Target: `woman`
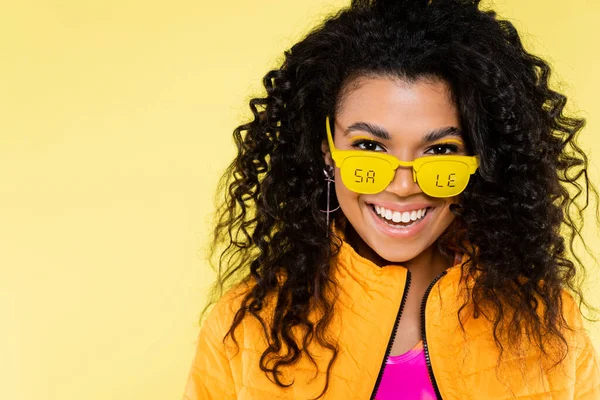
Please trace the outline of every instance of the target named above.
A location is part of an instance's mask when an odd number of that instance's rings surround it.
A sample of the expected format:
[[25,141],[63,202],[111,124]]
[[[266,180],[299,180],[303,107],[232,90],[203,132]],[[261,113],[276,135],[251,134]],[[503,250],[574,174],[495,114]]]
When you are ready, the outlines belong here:
[[585,121],[562,115],[567,97],[549,88],[549,64],[525,50],[512,23],[497,19],[493,11],[480,11],[478,0],[354,0],[349,8],[340,11],[287,51],[282,66],[264,76],[267,95],[249,102],[255,119],[234,131],[239,153],[225,174],[222,188],[227,199],[218,216],[212,247],[219,256],[219,288],[232,287],[218,301],[201,328],[198,347],[186,389],[185,399],[273,399],[600,399],[600,370],[598,358],[584,329],[576,298],[581,300],[579,267],[570,258],[573,240],[580,236],[581,221],[573,215],[586,208],[575,201],[598,193],[586,177],[587,159],[574,140]]

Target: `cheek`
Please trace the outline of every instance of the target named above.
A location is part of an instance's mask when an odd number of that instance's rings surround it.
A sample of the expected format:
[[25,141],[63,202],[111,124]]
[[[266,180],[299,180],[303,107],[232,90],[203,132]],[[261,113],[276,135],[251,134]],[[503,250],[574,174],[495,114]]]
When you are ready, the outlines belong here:
[[335,192],[337,199],[342,211],[347,218],[354,221],[354,216],[360,214],[360,209],[358,201],[360,195],[348,189],[343,183],[340,176],[336,174],[335,187]]
[[441,224],[445,225],[444,228],[445,228],[453,222],[456,217],[451,211],[450,209],[450,205],[454,203],[458,203],[459,199],[458,197],[454,197],[448,199],[444,202],[443,209],[441,212],[440,219]]
[[339,202],[341,204],[343,203],[348,204],[349,201],[353,201],[358,198],[358,194],[354,192],[349,190],[342,182],[340,177],[336,175],[335,187],[336,195]]

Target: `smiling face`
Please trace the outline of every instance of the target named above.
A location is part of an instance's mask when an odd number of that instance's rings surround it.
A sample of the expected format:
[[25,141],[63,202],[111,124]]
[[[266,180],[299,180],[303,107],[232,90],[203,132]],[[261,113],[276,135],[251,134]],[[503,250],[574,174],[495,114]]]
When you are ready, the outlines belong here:
[[[451,98],[448,86],[443,81],[422,79],[411,82],[383,77],[362,77],[351,82],[339,104],[336,118],[332,123],[335,147],[340,150],[357,150],[383,152],[390,154],[404,161],[411,161],[419,157],[442,155],[468,155],[460,129],[458,111]],[[383,191],[373,194],[359,194],[348,189],[342,182],[339,168],[333,164],[325,142],[323,146],[326,164],[335,166],[335,191],[342,211],[362,242],[362,246],[384,260],[393,263],[405,263],[418,257],[430,260],[436,250],[434,244],[455,218],[449,209],[450,203],[458,203],[458,197],[437,198],[426,195],[413,179],[412,167],[399,167],[390,183]]]

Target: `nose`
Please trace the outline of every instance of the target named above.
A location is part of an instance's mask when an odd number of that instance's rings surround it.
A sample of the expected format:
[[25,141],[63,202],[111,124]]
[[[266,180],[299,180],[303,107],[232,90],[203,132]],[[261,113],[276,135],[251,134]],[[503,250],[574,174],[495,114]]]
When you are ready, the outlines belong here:
[[388,186],[385,190],[393,193],[401,197],[407,197],[414,194],[422,193],[422,191],[418,184],[413,179],[413,171],[412,167],[406,167],[400,166],[396,169],[394,177]]

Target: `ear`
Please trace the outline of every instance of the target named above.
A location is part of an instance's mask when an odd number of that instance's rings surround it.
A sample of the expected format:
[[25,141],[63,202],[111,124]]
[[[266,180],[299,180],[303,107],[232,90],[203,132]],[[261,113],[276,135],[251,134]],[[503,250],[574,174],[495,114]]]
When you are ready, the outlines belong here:
[[325,164],[333,167],[334,166],[329,147],[328,142],[326,139],[322,141],[321,148],[323,159],[324,157]]

